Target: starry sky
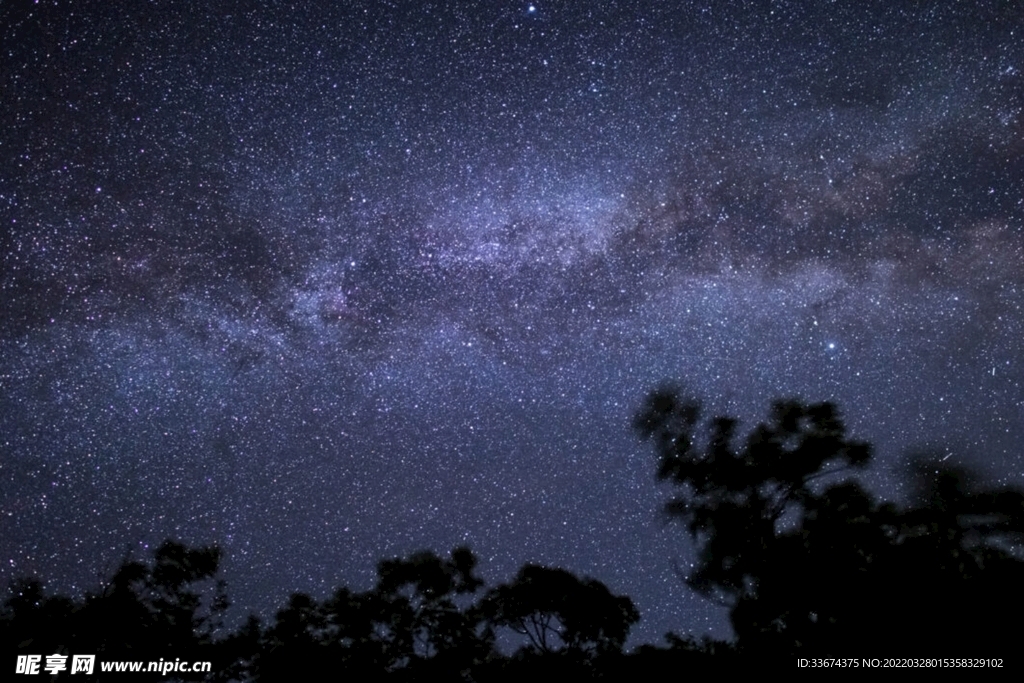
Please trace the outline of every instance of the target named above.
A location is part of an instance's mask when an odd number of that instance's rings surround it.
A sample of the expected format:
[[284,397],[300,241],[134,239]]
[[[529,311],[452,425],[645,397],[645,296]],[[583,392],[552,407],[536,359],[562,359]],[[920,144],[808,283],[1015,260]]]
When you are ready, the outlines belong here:
[[87,591],[129,554],[140,559],[166,537],[223,546],[230,595],[239,608],[271,615],[293,589],[323,597],[339,584],[368,588],[379,558],[469,544],[490,584],[509,579],[525,561],[565,567],[633,597],[643,615],[633,642],[655,642],[668,630],[729,634],[723,611],[690,594],[679,578],[694,558],[683,531],[659,512],[670,492],[656,484],[654,451],[630,427],[646,395],[665,380],[678,381],[715,412],[737,415],[750,427],[778,396],[837,402],[854,436],[877,447],[868,485],[899,497],[906,452],[924,449],[1004,484],[1022,485],[1024,418],[1024,12],[1017,2],[460,2],[72,2],[11,0],[0,4],[0,578],[39,574],[63,591]]

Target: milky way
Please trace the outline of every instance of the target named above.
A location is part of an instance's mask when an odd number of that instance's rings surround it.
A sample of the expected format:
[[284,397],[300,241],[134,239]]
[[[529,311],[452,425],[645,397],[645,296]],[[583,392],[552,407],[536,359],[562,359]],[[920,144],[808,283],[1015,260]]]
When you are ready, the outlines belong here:
[[1004,484],[1022,485],[1024,426],[1024,14],[1016,3],[747,3],[543,2],[155,3],[18,1],[0,5],[0,580],[36,572],[68,592],[88,590],[129,552],[139,559],[166,537],[223,546],[231,594],[239,608],[270,614],[293,589],[324,595],[339,583],[368,587],[378,558],[469,544],[492,584],[529,561],[566,567],[632,596],[644,614],[634,640],[655,641],[667,630],[729,633],[721,610],[690,594],[679,578],[694,558],[681,529],[663,519],[653,457],[629,427],[645,395],[665,380],[680,382],[714,410],[741,416],[749,427],[778,396],[836,401],[855,435],[877,446],[869,485],[899,497],[903,457],[909,450],[931,450]]

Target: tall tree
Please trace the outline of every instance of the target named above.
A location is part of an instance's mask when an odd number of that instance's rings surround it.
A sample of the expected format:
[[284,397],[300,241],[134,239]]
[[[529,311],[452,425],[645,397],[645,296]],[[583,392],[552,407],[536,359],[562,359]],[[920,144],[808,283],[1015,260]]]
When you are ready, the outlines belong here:
[[816,655],[885,652],[932,656],[991,656],[1008,652],[1010,633],[994,616],[1019,615],[1024,602],[1016,586],[1024,579],[1024,492],[992,489],[972,485],[964,473],[933,466],[917,474],[922,496],[910,506],[882,503],[848,476],[866,465],[871,455],[867,445],[849,438],[835,408],[829,404],[804,405],[793,401],[775,403],[770,421],[755,428],[743,442],[736,440],[736,421],[727,417],[703,421],[700,406],[670,388],[653,393],[634,423],[642,437],[654,440],[660,463],[659,476],[675,485],[677,492],[666,511],[684,521],[700,552],[696,568],[687,580],[693,588],[728,605],[740,648],[748,652],[801,653]]

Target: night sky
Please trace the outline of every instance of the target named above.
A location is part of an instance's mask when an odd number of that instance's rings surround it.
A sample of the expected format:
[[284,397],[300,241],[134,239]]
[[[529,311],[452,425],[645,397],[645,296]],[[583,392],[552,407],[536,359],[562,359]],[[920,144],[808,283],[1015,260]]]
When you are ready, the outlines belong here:
[[632,642],[655,641],[668,629],[729,636],[723,611],[690,594],[679,577],[694,559],[683,530],[659,511],[670,492],[656,483],[654,452],[630,426],[646,395],[666,380],[679,382],[715,412],[738,415],[749,428],[779,396],[836,401],[854,435],[877,446],[869,486],[898,497],[906,452],[921,448],[1008,485],[1024,485],[1024,14],[1018,2],[307,2],[5,2],[0,12],[0,579],[37,573],[67,593],[92,589],[129,554],[142,560],[166,537],[223,546],[230,594],[238,608],[270,616],[295,589],[323,597],[339,584],[368,589],[379,558],[470,545],[489,584],[509,579],[525,561],[565,567],[633,597],[643,615]]

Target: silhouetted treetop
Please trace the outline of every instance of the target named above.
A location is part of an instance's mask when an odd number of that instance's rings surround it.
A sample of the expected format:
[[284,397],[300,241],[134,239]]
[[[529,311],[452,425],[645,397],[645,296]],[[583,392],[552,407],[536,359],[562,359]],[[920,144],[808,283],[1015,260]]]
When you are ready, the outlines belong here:
[[659,461],[658,478],[678,484],[679,493],[667,506],[668,513],[685,521],[692,536],[702,545],[701,563],[689,578],[690,585],[705,594],[732,601],[744,592],[764,561],[763,552],[781,517],[793,506],[805,502],[812,493],[809,484],[813,479],[851,467],[863,467],[871,457],[869,445],[848,439],[835,407],[827,402],[806,406],[795,401],[775,402],[770,422],[758,425],[741,445],[736,442],[737,420],[721,416],[702,424],[701,406],[695,401],[683,399],[675,389],[663,388],[653,393],[633,423],[643,439],[654,439]]
[[716,418],[703,423],[698,403],[682,399],[674,389],[654,391],[634,423],[642,438],[655,440],[660,478],[676,485],[676,496],[667,506],[668,513],[684,520],[698,548],[698,563],[686,580],[694,589],[727,603],[740,650],[764,654],[842,655],[858,647],[932,657],[940,650],[987,657],[1009,654],[1013,635],[1003,624],[1020,616],[1024,605],[1019,586],[1024,579],[1024,492],[973,485],[965,472],[935,464],[919,467],[914,480],[920,495],[910,507],[880,502],[857,482],[828,476],[865,466],[871,454],[867,445],[849,438],[832,404],[806,405],[793,401],[776,402],[769,421],[756,427],[739,443],[733,418]]
[[521,568],[513,582],[493,588],[482,601],[481,610],[492,625],[507,627],[527,638],[531,649],[540,653],[553,653],[564,649],[580,654],[599,655],[621,650],[630,629],[639,619],[639,614],[629,597],[613,595],[604,584],[592,579],[581,579],[564,570],[530,565]]
[[1024,610],[1024,491],[985,485],[943,462],[916,462],[911,475],[911,503],[883,502],[851,475],[870,461],[870,447],[849,437],[834,405],[776,401],[767,420],[741,437],[735,418],[705,418],[698,403],[667,387],[652,394],[634,421],[640,436],[655,443],[659,478],[675,487],[666,512],[684,521],[699,554],[688,585],[727,606],[736,638],[731,644],[669,634],[667,649],[648,645],[624,654],[626,638],[641,616],[629,597],[613,594],[603,583],[559,569],[526,564],[510,582],[486,589],[472,552],[463,546],[444,556],[427,550],[378,562],[376,585],[362,592],[341,586],[326,600],[294,593],[266,627],[254,616],[230,635],[222,625],[229,601],[217,573],[222,554],[216,547],[192,548],[170,540],[158,546],[150,562],[126,560],[98,589],[76,598],[47,594],[39,579],[17,579],[0,609],[0,644],[11,654],[95,653],[99,659],[135,661],[177,657],[214,662],[213,673],[189,676],[222,681],[289,681],[326,667],[347,680],[452,681],[625,680],[729,660],[749,663],[796,656],[1010,657],[1019,645],[1015,624]]
[[453,550],[449,560],[443,560],[433,553],[424,551],[414,554],[407,559],[393,559],[380,562],[378,566],[378,590],[387,593],[394,593],[404,586],[413,587],[416,593],[429,600],[450,594],[460,594],[473,593],[483,586],[483,581],[472,573],[478,561],[468,548],[460,547]]
[[219,660],[216,638],[221,630],[228,605],[224,583],[217,579],[221,553],[216,547],[192,548],[171,540],[160,545],[151,564],[126,560],[100,588],[77,599],[46,595],[37,580],[15,581],[11,595],[0,610],[0,643],[16,654],[43,655],[72,652],[96,654],[99,659],[155,659],[175,653],[186,653],[196,659]]

